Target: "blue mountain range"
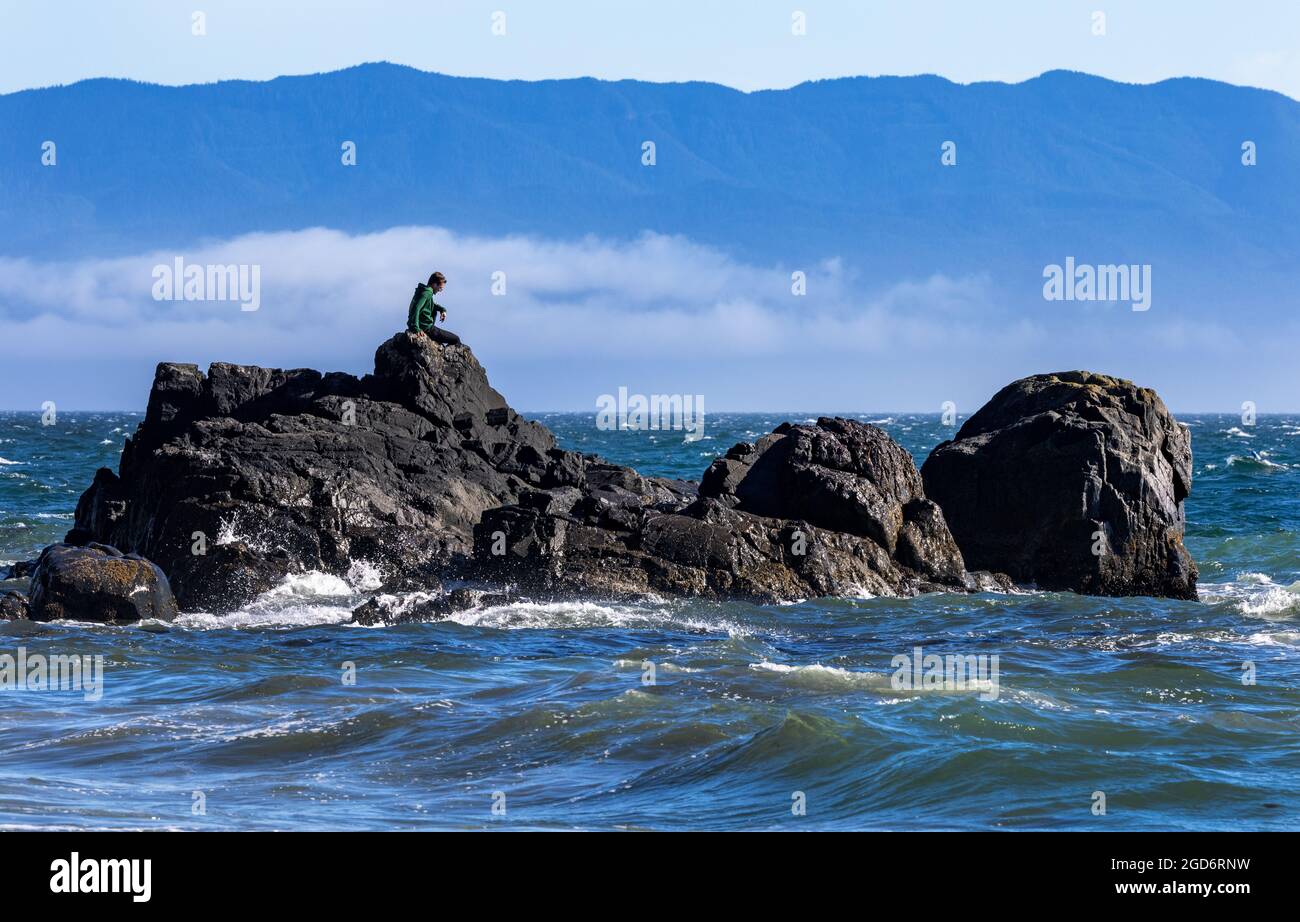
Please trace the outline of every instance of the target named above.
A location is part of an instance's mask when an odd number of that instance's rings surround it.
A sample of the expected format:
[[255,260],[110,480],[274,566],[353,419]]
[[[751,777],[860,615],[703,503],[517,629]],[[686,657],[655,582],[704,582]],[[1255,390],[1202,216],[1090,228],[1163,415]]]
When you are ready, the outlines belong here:
[[[1020,84],[957,84],[932,76],[836,79],[751,94],[704,83],[661,84],[587,79],[530,82],[459,78],[379,62],[317,75],[172,87],[105,78],[0,96],[0,254],[41,257],[123,253],[254,231],[326,226],[355,232],[427,223],[466,232],[625,237],[649,230],[678,234],[773,264],[840,255],[867,274],[984,271],[1018,261],[1039,266],[1073,255],[1081,261],[1174,264],[1198,293],[1229,269],[1257,279],[1290,277],[1300,241],[1300,103],[1280,94],[1197,79],[1131,86],[1077,73],[1051,72]],[[56,142],[57,166],[42,166],[42,143]],[[343,142],[356,143],[356,167],[341,166]],[[941,165],[942,144],[955,143],[956,166]],[[1258,164],[1243,166],[1243,143],[1254,143]],[[654,143],[655,165],[642,163],[646,141]]]

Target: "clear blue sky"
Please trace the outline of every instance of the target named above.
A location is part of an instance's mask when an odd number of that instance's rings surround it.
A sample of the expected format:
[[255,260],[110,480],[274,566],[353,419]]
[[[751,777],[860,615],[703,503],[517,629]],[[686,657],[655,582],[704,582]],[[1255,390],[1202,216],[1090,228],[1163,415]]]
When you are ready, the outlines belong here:
[[[106,75],[173,84],[236,78],[256,79],[337,69],[366,61],[387,60],[456,75],[527,79],[580,76],[668,81],[705,80],[745,89],[785,87],[810,79],[850,75],[935,73],[960,82],[984,80],[1019,81],[1051,69],[1074,69],[1128,82],[1150,82],[1173,76],[1198,76],[1272,89],[1300,99],[1300,3],[1290,0],[875,0],[526,0],[110,0],[5,0],[0,34],[0,93]],[[207,36],[191,35],[191,15],[196,8],[206,14]],[[790,33],[794,10],[806,13],[807,35],[797,38]],[[1093,36],[1093,11],[1106,14],[1106,36]],[[506,35],[492,35],[492,15],[505,12]]]

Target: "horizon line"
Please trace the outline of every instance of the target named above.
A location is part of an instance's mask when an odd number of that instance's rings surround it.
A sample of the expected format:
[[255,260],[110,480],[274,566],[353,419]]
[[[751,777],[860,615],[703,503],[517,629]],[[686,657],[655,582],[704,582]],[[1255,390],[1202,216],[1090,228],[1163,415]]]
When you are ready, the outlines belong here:
[[[757,414],[779,416],[823,417],[877,415],[882,416],[901,415],[924,416],[942,416],[943,410],[870,409],[866,410],[802,410],[780,409],[755,410],[735,409],[706,410],[705,416],[721,415]],[[563,414],[597,414],[599,409],[523,409],[511,406],[514,411],[522,415]],[[59,408],[58,413],[119,413],[142,414],[147,412],[147,406],[140,408],[115,408],[109,409]],[[1190,411],[1167,408],[1175,416],[1242,416],[1240,408],[1229,410],[1198,410]],[[1256,418],[1300,415],[1300,409],[1256,411]],[[0,408],[0,414],[28,414],[39,416],[44,412],[40,409],[16,408]],[[967,419],[978,410],[968,413],[957,413],[957,419]],[[648,431],[673,431],[669,430],[643,430]]]

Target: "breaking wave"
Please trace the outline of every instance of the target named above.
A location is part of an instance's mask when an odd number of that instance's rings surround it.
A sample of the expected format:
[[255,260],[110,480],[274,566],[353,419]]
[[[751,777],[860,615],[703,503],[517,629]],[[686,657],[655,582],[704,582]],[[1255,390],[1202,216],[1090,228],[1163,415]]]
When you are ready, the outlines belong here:
[[1228,468],[1244,471],[1283,471],[1289,469],[1289,464],[1275,462],[1269,459],[1265,452],[1257,452],[1246,456],[1234,454],[1228,456],[1225,461]]

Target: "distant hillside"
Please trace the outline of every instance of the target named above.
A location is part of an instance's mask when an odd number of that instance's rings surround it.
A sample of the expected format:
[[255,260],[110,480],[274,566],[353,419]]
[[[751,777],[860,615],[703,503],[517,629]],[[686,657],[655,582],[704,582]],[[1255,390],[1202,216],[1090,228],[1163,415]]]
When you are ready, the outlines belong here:
[[[245,232],[322,225],[360,232],[405,224],[436,224],[467,232],[629,236],[646,229],[682,234],[773,264],[840,255],[867,273],[971,272],[1022,262],[1030,268],[1074,254],[1081,260],[1164,263],[1163,289],[1233,274],[1288,277],[1300,245],[1300,104],[1279,94],[1189,78],[1140,87],[1058,71],[1020,84],[958,85],[936,77],[842,79],[748,94],[714,85],[575,80],[524,82],[449,77],[383,63],[325,74],[172,88],[108,79],[0,96],[0,254],[33,256],[111,254]],[[340,166],[340,144],[349,139],[358,145],[358,166]],[[1240,165],[1242,140],[1258,144],[1259,165]],[[941,143],[957,142],[957,167],[939,165]],[[58,166],[40,166],[41,143],[57,142]],[[640,164],[645,139],[657,144],[657,166]]]

